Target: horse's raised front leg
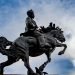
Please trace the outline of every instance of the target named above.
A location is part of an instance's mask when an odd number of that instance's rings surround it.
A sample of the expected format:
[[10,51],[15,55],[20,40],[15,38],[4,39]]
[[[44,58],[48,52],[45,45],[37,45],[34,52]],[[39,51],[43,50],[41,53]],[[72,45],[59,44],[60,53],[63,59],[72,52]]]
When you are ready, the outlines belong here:
[[58,44],[57,47],[64,47],[64,49],[57,54],[60,55],[64,54],[65,50],[66,50],[67,46],[66,44]]
[[0,63],[0,75],[3,75],[4,70],[3,72],[4,67],[8,66],[14,63],[15,61],[16,63],[16,58],[10,57],[8,57],[8,60],[2,63]]

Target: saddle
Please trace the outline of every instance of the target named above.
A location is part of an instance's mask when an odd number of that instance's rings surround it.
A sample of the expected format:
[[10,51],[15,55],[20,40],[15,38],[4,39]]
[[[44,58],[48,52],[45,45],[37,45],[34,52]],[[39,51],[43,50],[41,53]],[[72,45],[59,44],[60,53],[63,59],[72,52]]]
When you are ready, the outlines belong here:
[[26,36],[24,37],[31,36],[33,37],[33,32],[37,29],[35,28],[31,28],[29,29],[28,30],[28,31],[20,34],[20,36]]

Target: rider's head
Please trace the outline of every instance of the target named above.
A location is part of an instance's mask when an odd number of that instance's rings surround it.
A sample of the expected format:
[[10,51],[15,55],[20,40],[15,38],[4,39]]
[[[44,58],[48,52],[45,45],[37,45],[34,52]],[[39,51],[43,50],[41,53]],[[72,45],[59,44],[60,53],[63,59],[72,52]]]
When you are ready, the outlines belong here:
[[28,10],[27,13],[28,17],[32,18],[36,17],[34,15],[34,11],[31,9],[32,10]]

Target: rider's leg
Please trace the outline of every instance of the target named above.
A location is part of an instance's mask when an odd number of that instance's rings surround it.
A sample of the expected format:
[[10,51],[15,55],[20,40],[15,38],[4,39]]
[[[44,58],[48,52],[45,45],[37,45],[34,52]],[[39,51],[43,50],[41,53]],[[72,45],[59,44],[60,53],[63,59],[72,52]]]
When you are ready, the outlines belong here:
[[38,42],[39,40],[40,45],[42,48],[45,47],[49,47],[49,45],[45,39],[43,35],[42,35],[38,37]]
[[35,31],[34,34],[36,37],[39,43],[41,48],[49,47],[49,45],[46,40],[43,34],[42,35],[39,31]]
[[3,71],[4,67],[8,66],[14,63],[14,61],[15,63],[17,58],[9,57],[8,55],[8,60],[2,63],[0,63],[0,74],[3,75]]

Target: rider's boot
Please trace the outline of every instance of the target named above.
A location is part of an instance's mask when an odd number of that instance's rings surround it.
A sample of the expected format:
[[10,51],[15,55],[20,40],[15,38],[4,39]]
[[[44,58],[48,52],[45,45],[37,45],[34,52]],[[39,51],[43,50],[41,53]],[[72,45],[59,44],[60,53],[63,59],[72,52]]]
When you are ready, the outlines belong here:
[[48,48],[51,46],[47,43],[46,43],[41,47]]
[[45,49],[48,50],[46,49],[51,47],[50,46],[48,42],[47,44],[46,38],[44,36],[40,36],[37,38],[41,49]]

